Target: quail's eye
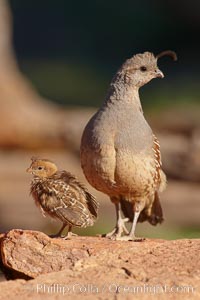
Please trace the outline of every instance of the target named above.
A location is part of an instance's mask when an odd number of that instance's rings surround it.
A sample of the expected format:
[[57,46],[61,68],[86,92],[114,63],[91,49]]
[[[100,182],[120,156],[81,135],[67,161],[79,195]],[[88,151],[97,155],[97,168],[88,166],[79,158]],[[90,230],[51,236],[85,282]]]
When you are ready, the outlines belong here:
[[148,70],[147,69],[145,66],[141,66],[140,69],[140,71],[144,72]]
[[44,168],[40,166],[39,165],[38,170],[42,170]]

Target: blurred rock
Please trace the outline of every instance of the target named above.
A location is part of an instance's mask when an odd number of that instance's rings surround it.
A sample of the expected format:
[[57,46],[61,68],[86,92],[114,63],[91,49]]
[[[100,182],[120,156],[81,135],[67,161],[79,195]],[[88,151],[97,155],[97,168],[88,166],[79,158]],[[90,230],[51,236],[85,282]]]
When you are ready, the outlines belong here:
[[[0,0],[0,107],[1,105],[0,116],[1,123],[0,130],[0,147],[5,148],[29,148],[34,149],[48,147],[54,148],[57,147],[62,147],[76,143],[76,151],[78,146],[77,142],[80,137],[82,128],[88,117],[83,118],[82,112],[75,115],[71,112],[40,97],[28,80],[21,74],[18,67],[12,45],[12,18],[9,6],[8,1],[4,0]],[[67,125],[69,119],[69,127]]]
[[62,128],[61,109],[52,104],[45,102],[36,92],[29,82],[23,77],[18,68],[12,46],[12,19],[8,1],[4,0],[0,0],[0,103],[1,107],[0,114],[1,123],[0,130],[0,147],[29,147],[33,148],[43,146],[58,146],[61,142]]
[[80,145],[82,133],[87,123],[91,117],[95,112],[96,108],[85,108],[80,108],[72,109],[74,108],[68,108],[66,112],[66,117],[63,123],[64,138],[66,147],[75,153],[79,156]]
[[[180,294],[182,299],[199,299],[200,265],[199,257],[200,245],[200,240],[179,240],[175,241],[155,240],[146,240],[142,242],[118,242],[109,240],[105,238],[91,237],[75,237],[70,240],[51,239],[42,233],[30,231],[12,230],[4,236],[1,248],[4,266],[22,272],[29,276],[38,278],[27,282],[24,280],[18,280],[0,283],[0,299],[63,299],[63,295],[73,300],[75,296],[83,298],[92,299],[98,296],[98,299],[123,299],[144,299],[159,299],[162,293],[162,299],[180,299]],[[180,286],[180,291],[176,288]],[[133,290],[139,287],[139,290]]]
[[191,136],[186,136],[178,134],[162,133],[158,135],[161,145],[162,158],[163,164],[163,168],[167,174],[168,178],[170,178],[187,181],[200,182],[200,136],[199,131],[200,130],[196,129]]
[[147,118],[152,127],[160,131],[161,132],[170,133],[176,135],[178,135],[191,136],[196,128],[200,128],[200,114],[199,105],[195,106],[194,105],[188,106],[190,105],[184,106],[183,104],[179,104],[181,105],[170,107],[172,108],[166,108],[164,109],[160,112],[159,113],[156,111],[152,113],[147,113],[148,117]]
[[195,183],[193,182],[169,180],[166,191],[162,194],[161,201],[164,213],[164,218],[165,222],[162,226],[166,223],[171,226],[172,230],[177,226],[182,226],[186,231],[186,228],[197,228],[199,232],[200,221],[199,214],[200,208],[199,210],[200,196],[200,187],[199,183]]

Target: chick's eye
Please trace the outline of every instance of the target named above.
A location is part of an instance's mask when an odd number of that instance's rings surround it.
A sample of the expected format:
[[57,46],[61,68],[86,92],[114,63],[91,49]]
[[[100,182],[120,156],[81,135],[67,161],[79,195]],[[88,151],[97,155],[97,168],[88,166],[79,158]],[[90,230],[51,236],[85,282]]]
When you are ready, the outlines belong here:
[[140,69],[140,71],[144,72],[148,69],[144,66],[141,66]]
[[38,168],[38,170],[42,170],[43,169],[40,165]]

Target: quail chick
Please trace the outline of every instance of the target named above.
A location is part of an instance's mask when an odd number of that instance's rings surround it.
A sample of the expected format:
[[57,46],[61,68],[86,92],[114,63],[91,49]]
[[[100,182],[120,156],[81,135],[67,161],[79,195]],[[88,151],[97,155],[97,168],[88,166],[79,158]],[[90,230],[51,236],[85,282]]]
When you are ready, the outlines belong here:
[[46,159],[34,158],[33,156],[31,165],[27,170],[27,172],[33,174],[33,178],[30,191],[34,199],[36,204],[41,210],[44,216],[47,215],[60,220],[63,224],[56,236],[60,236],[65,227],[68,225],[68,232],[65,238],[67,238],[73,235],[71,231],[72,227],[83,227],[92,226],[97,218],[98,210],[98,204],[95,199],[79,181],[73,175],[66,171],[58,171],[57,166],[51,161]]
[[[165,189],[166,181],[166,177],[161,168],[161,159],[159,142],[144,117],[139,96],[139,88],[146,84],[154,78],[163,78],[164,76],[157,66],[157,59],[165,55],[170,55],[174,60],[178,59],[173,51],[165,51],[156,56],[149,52],[135,55],[124,63],[118,71],[112,81],[105,101],[102,106],[91,119],[86,126],[82,136],[81,147],[81,164],[85,175],[90,184],[98,190],[108,195],[115,205],[117,218],[116,226],[112,232],[106,235],[110,238],[124,240],[135,240],[135,230],[137,221],[148,221],[154,225],[163,221],[163,217],[162,210],[159,199],[159,192]],[[132,227],[129,233],[125,225],[126,221],[132,221]],[[121,210],[124,213],[125,219],[122,218]]]

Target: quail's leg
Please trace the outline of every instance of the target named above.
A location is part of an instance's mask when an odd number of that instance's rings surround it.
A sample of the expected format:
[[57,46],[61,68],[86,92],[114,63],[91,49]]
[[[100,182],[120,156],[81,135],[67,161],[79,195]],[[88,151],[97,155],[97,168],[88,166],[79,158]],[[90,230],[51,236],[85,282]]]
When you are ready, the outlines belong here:
[[67,234],[62,238],[67,239],[68,239],[72,237],[72,236],[76,236],[78,235],[74,233],[70,230],[72,230],[72,226],[69,226]]
[[117,222],[115,228],[111,232],[106,234],[105,236],[112,239],[116,239],[122,236],[123,233],[128,234],[128,231],[125,225],[125,223],[129,221],[128,217],[123,219],[121,213],[121,208],[119,203],[115,203],[116,213],[117,218]]
[[136,239],[135,235],[135,231],[137,222],[140,212],[139,211],[134,213],[134,217],[131,229],[128,235],[121,237],[120,236],[115,239],[120,240],[134,240]]
[[138,218],[140,214],[140,213],[139,209],[138,211],[135,211],[134,216],[134,217],[131,229],[128,235],[120,237],[115,238],[118,240],[127,241],[141,241],[145,239],[143,238],[139,238],[135,237],[135,231],[137,223]]

